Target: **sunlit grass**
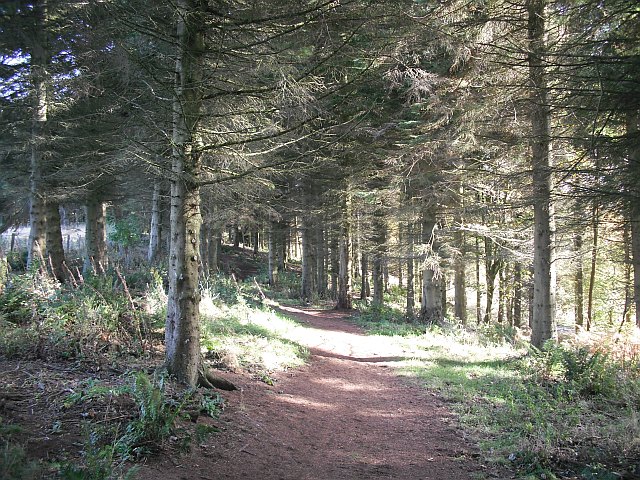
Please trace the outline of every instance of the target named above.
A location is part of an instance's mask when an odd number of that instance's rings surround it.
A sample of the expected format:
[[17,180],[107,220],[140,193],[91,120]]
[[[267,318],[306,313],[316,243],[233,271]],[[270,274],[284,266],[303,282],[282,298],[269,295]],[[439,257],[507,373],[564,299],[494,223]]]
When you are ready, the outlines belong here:
[[234,369],[243,368],[261,375],[304,365],[309,353],[306,348],[288,339],[292,331],[300,327],[294,322],[264,305],[253,304],[240,295],[235,303],[220,302],[218,296],[210,290],[205,290],[201,304],[201,310],[203,330],[203,352],[205,356],[218,362],[223,366]]
[[398,371],[445,398],[465,429],[483,450],[488,461],[504,464],[515,469],[519,478],[557,478],[560,474],[580,479],[603,478],[621,478],[613,473],[631,471],[636,467],[631,460],[640,456],[640,385],[638,378],[637,342],[634,336],[619,337],[615,334],[585,335],[562,347],[552,347],[542,352],[530,351],[526,342],[518,339],[518,334],[497,326],[477,332],[457,326],[424,328],[424,333],[407,335],[405,327],[394,330],[394,322],[382,319],[383,328],[370,320],[361,323],[375,335],[386,330],[390,335],[389,341],[397,342],[411,355],[411,360],[398,364]]

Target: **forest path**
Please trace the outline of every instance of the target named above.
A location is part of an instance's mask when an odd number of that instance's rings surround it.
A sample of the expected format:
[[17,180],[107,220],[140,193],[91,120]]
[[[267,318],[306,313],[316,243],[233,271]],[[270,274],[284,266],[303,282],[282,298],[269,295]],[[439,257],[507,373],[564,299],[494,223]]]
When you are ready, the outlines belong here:
[[292,339],[309,347],[312,355],[308,366],[280,374],[272,387],[243,375],[231,377],[243,390],[224,394],[229,404],[221,420],[228,423],[224,432],[213,436],[206,446],[194,449],[192,454],[150,462],[141,472],[142,479],[253,479],[312,480],[381,479],[407,480],[432,479],[444,480],[496,478],[497,474],[484,471],[473,446],[465,440],[443,402],[436,396],[394,373],[389,364],[405,359],[403,350],[387,338],[364,335],[358,327],[346,322],[349,312],[281,307],[283,311],[303,324]]

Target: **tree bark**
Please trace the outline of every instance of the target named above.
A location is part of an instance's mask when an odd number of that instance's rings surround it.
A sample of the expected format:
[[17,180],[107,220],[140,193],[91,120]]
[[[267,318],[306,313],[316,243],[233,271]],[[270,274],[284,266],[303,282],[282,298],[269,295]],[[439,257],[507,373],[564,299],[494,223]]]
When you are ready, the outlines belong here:
[[272,222],[268,234],[268,279],[269,285],[273,286],[277,284],[277,276],[278,270],[276,258],[277,256],[277,233],[276,231],[277,227],[275,222]]
[[325,297],[327,288],[326,267],[326,244],[323,226],[317,225],[315,230],[316,244],[316,279],[315,283],[317,292],[320,298]]
[[93,273],[104,274],[108,267],[107,246],[107,237],[106,204],[102,201],[95,194],[86,200],[85,254],[83,269],[83,274]]
[[338,242],[338,274],[337,283],[338,287],[336,305],[336,309],[352,309],[352,304],[351,279],[350,275],[351,267],[350,263],[351,259],[350,253],[351,215],[350,201],[348,187],[346,187],[343,193],[342,216],[340,227]]
[[406,301],[406,317],[409,319],[413,319],[415,314],[415,296],[414,273],[414,240],[413,223],[409,220],[406,227],[407,231],[406,238],[407,247],[406,275],[407,292]]
[[312,227],[308,218],[304,217],[301,220],[301,238],[302,258],[301,293],[301,298],[306,301],[310,301],[315,290],[314,285],[314,264],[312,234]]
[[454,315],[461,321],[463,325],[467,325],[467,280],[465,260],[465,245],[464,232],[458,230],[454,235],[454,240],[458,250],[454,262],[454,275],[453,279],[454,293]]
[[520,328],[522,324],[522,265],[518,260],[514,267],[513,306],[513,310],[512,325],[515,327]]
[[576,333],[584,324],[584,284],[583,257],[582,250],[583,244],[582,235],[576,234],[574,238],[574,305],[575,327]]
[[367,300],[370,295],[369,271],[369,258],[367,253],[363,251],[360,258],[361,270],[361,275],[360,279],[361,281],[361,285],[360,300]]
[[[631,260],[633,271],[633,293],[632,293],[635,309],[635,322],[637,327],[640,328],[640,211],[638,190],[633,191],[633,198],[632,202],[629,206],[629,217],[631,240]],[[626,135],[628,139],[629,148],[629,152],[628,156],[630,165],[630,170],[634,173],[638,171],[638,165],[640,161],[640,149],[638,146],[638,136],[640,132],[640,113],[636,110],[627,112],[626,118]]]
[[47,121],[49,103],[47,81],[47,69],[48,59],[46,31],[47,4],[45,0],[33,2],[34,30],[30,54],[31,70],[31,80],[33,92],[32,107],[32,122],[30,144],[31,151],[30,164],[29,218],[30,232],[27,249],[28,253],[27,262],[27,268],[30,268],[44,258],[44,254],[46,247],[46,208],[45,189],[43,185],[44,139]]
[[198,150],[200,140],[198,132],[202,106],[203,57],[206,25],[200,3],[193,0],[177,0],[177,14],[176,39],[178,47],[175,72],[176,80],[173,108],[173,136],[171,198],[171,247],[169,263],[169,285],[167,315],[165,332],[166,364],[169,371],[180,381],[192,387],[196,385],[201,371],[199,306],[200,298],[198,279],[200,229],[201,225],[199,179],[201,172],[201,154]]
[[591,266],[590,270],[589,283],[587,302],[587,317],[586,330],[590,331],[594,318],[593,308],[594,300],[594,292],[596,276],[597,258],[599,235],[598,223],[599,221],[599,208],[596,202],[594,203],[592,211],[592,233]]
[[386,237],[386,225],[383,214],[379,209],[374,213],[373,220],[373,228],[374,234],[373,243],[374,253],[372,273],[373,292],[372,305],[381,306],[384,304],[384,268]]
[[57,280],[62,283],[65,281],[66,277],[64,269],[65,258],[61,228],[61,223],[59,207],[58,203],[49,199],[46,205],[47,209],[46,218],[47,216],[46,241],[48,266],[52,269],[52,273]]
[[147,257],[149,263],[155,263],[159,256],[161,241],[161,185],[159,181],[155,181],[152,199],[152,209],[150,229],[149,242]]
[[527,0],[528,24],[529,53],[528,57],[529,79],[532,85],[531,111],[532,140],[531,144],[533,176],[534,208],[534,293],[531,344],[540,349],[546,341],[556,337],[555,302],[555,283],[556,279],[554,258],[555,238],[554,211],[551,197],[552,175],[551,148],[551,113],[548,97],[546,62],[547,47],[545,39],[546,27],[546,15],[545,8],[548,0]]
[[475,269],[476,291],[476,323],[479,325],[482,321],[482,307],[481,303],[482,299],[482,295],[480,273],[480,241],[478,236],[476,236],[475,241]]
[[436,261],[436,250],[435,237],[436,219],[430,214],[426,212],[422,222],[422,241],[425,246],[427,251],[423,257],[422,278],[422,292],[420,316],[421,321],[427,324],[441,324],[443,320],[442,295],[438,267],[435,263]]

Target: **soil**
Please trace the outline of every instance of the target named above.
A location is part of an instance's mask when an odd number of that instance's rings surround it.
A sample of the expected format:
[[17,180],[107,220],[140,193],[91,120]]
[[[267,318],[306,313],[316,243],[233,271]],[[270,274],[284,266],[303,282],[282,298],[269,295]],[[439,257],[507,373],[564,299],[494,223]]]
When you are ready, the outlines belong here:
[[295,339],[311,348],[310,363],[305,367],[276,375],[274,385],[270,386],[246,374],[227,373],[226,377],[241,388],[237,391],[224,394],[228,406],[216,425],[223,430],[189,453],[151,458],[138,474],[143,480],[172,479],[265,479],[299,480],[388,479],[407,480],[430,479],[449,480],[487,478],[510,478],[509,474],[490,469],[483,465],[473,442],[466,437],[441,398],[393,372],[393,362],[403,358],[403,352],[383,339],[364,336],[358,327],[346,322],[348,312],[282,307],[286,313],[307,325],[307,334]]

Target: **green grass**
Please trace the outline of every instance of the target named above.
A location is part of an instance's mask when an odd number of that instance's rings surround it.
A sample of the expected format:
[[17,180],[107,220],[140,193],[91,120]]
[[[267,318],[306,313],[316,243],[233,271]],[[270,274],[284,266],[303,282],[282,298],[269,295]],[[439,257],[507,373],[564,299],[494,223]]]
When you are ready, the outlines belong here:
[[612,355],[576,345],[550,346],[542,352],[529,351],[524,342],[519,342],[511,329],[493,327],[476,332],[457,327],[435,328],[411,335],[401,326],[384,318],[378,322],[369,319],[359,322],[373,334],[388,334],[414,356],[400,367],[401,374],[415,379],[426,388],[437,391],[450,402],[450,407],[458,416],[462,425],[478,442],[488,461],[508,465],[516,470],[519,478],[554,478],[561,475],[582,479],[601,478],[617,478],[613,472],[631,472],[636,467],[632,460],[640,457],[640,428],[639,424],[640,386],[637,364],[632,362],[621,363]]
[[222,300],[215,286],[213,289],[204,291],[201,303],[203,347],[207,350],[206,357],[227,367],[248,369],[267,379],[269,373],[303,365],[308,357],[308,352],[306,348],[288,339],[288,334],[298,327],[297,323],[276,312],[267,306],[252,301],[250,297],[245,296],[239,291],[232,304]]

